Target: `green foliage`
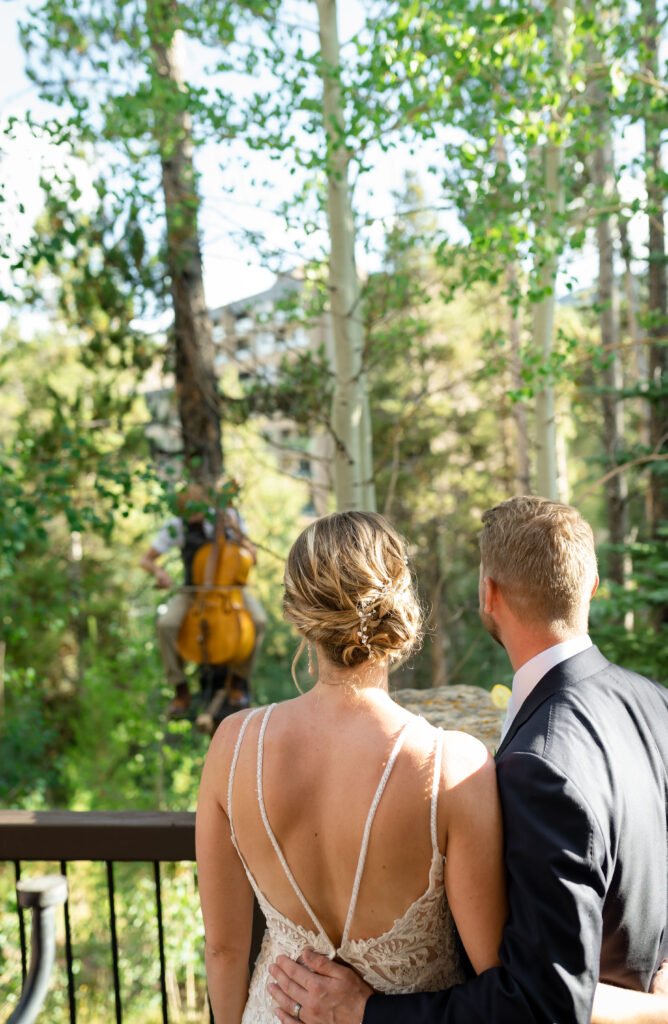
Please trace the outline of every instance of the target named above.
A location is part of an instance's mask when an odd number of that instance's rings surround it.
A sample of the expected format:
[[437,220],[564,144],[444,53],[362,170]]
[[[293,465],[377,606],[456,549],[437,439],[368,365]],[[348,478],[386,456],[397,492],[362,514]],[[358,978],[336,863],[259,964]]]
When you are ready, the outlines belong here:
[[[162,1019],[153,865],[116,863],[114,867],[115,905],[119,943],[119,976],[124,1017],[136,1024],[158,1024]],[[74,942],[73,965],[77,1018],[85,1024],[100,1024],[114,1016],[114,993],[108,931],[101,924],[109,915],[105,864],[73,863],[68,864],[69,909]],[[209,1020],[203,961],[203,928],[198,907],[194,864],[162,864],[161,887],[170,1021],[189,1020],[204,1023]],[[0,865],[0,901],[13,912],[0,916],[0,949],[3,955],[0,982],[6,1008],[12,1009],[17,1001],[21,984],[21,966],[15,903],[13,866]],[[42,1014],[53,1024],[66,1024],[70,1019],[64,952],[59,936],[57,959]],[[30,865],[35,874],[51,873],[59,867],[52,863],[34,863]],[[31,929],[26,917],[28,942]]]
[[2,746],[2,757],[0,761],[0,800],[3,805],[14,806],[30,805],[37,808],[49,807],[49,796],[55,787],[60,767],[58,755],[54,756],[57,734],[57,723],[50,708],[45,706],[36,671],[32,668],[6,671],[0,716],[0,742]]
[[[632,558],[633,572],[626,588],[612,582],[603,583],[602,594],[593,601],[591,618],[592,635],[609,659],[632,668],[636,671],[668,685],[668,624],[664,617],[664,610],[668,602],[668,531],[664,528],[659,539],[630,543],[628,552]],[[604,559],[608,552],[604,545],[600,551]],[[625,622],[627,628],[619,629],[619,622]]]

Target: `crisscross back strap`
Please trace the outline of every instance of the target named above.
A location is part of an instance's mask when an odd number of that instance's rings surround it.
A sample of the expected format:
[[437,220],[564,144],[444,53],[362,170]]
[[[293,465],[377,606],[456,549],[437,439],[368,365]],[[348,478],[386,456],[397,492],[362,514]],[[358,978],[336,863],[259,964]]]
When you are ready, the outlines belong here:
[[227,794],[227,812],[230,825],[231,837],[234,845],[238,851],[238,846],[234,830],[231,801],[232,803],[232,797],[233,781],[239,754],[244,735],[251,718],[259,712],[262,708],[255,708],[249,712],[242,725],[236,742],[229,774]]
[[347,942],[349,930],[352,922],[357,903],[361,880],[365,864],[371,828],[381,798],[403,742],[408,722],[401,730],[388,760],[374,796],[366,821],[348,912],[341,940],[342,945]]
[[272,830],[267,816],[264,802],[262,777],[263,773],[263,754],[264,736],[271,711],[275,705],[271,705],[267,710],[262,721],[258,744],[257,775],[257,787],[259,808],[266,831],[286,876],[292,887],[297,897],[319,933],[332,945],[331,941],[304,896],[294,877]]

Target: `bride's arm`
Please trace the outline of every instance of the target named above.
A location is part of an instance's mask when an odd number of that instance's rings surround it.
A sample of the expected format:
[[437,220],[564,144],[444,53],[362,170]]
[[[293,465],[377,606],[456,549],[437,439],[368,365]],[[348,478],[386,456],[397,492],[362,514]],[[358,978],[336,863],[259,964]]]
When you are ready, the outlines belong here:
[[208,751],[201,778],[196,821],[196,851],[199,892],[205,931],[205,957],[208,990],[215,1024],[240,1024],[248,993],[248,966],[252,928],[253,894],[241,862],[231,841],[230,824],[223,803],[234,743],[243,717],[236,715],[221,724],[214,737]]
[[443,740],[443,771],[439,812],[439,824],[446,829],[445,848],[446,859],[444,877],[447,896],[459,934],[474,969],[479,973],[499,963],[498,953],[503,928],[507,915],[501,810],[497,786],[494,761],[482,743],[463,733],[451,732],[445,734]]

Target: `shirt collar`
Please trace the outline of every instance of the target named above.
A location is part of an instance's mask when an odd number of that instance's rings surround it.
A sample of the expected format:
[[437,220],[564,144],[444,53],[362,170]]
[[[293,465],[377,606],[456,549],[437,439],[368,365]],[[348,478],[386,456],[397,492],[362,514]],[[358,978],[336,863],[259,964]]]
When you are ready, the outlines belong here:
[[592,646],[592,641],[587,634],[567,639],[541,652],[522,665],[515,673],[512,684],[512,698],[513,712],[517,713],[526,699],[538,683],[548,671],[557,665]]

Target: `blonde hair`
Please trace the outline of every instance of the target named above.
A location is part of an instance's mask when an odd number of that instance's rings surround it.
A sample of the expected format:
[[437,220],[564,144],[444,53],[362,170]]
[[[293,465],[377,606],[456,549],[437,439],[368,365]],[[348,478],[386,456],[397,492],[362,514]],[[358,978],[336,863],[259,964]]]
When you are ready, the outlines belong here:
[[285,569],[283,610],[284,618],[295,626],[304,638],[320,645],[329,660],[339,666],[356,666],[365,662],[394,661],[407,656],[419,642],[421,634],[421,612],[413,589],[402,539],[380,514],[352,511],[332,514],[317,520],[300,534],[289,553]]
[[592,529],[575,508],[539,497],[521,496],[508,500],[483,513],[482,520],[484,526],[479,539],[483,572],[498,584],[509,607],[530,622],[571,629],[585,627],[590,596],[597,577],[597,564]]

